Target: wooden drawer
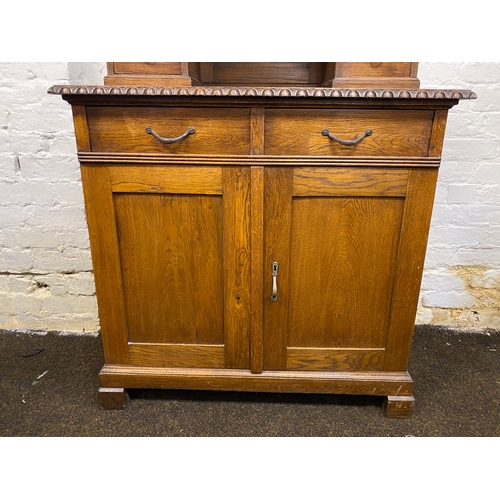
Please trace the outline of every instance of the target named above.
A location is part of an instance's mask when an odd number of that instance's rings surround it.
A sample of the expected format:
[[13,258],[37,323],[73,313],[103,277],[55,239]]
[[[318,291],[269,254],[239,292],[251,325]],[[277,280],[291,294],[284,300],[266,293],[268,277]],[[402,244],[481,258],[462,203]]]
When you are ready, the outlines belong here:
[[[91,150],[99,152],[189,154],[250,154],[250,121],[248,108],[191,108],[169,107],[115,107],[87,106],[87,112]],[[177,138],[185,134],[186,136],[177,142],[165,144],[150,133],[145,131],[149,127],[162,138]],[[186,134],[190,127],[194,128],[194,133]]]
[[[265,155],[351,156],[428,156],[429,146],[434,112],[426,110],[377,110],[355,109],[351,110],[319,109],[270,109],[266,111],[265,128]],[[371,130],[371,135],[366,136],[354,145],[342,145],[322,133],[327,128],[332,135],[343,140],[354,140],[361,137],[367,130]]]

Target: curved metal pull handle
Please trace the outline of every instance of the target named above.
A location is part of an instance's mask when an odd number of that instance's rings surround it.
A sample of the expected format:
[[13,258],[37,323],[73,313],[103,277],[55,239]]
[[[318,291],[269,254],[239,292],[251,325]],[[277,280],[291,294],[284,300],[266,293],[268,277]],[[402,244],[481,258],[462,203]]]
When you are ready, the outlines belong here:
[[171,144],[179,141],[183,139],[184,139],[190,135],[195,133],[195,131],[194,127],[189,127],[185,133],[178,137],[174,138],[164,138],[158,135],[152,128],[152,127],[149,126],[145,129],[146,133],[153,135],[158,141],[159,141],[164,144]]
[[325,129],[322,131],[322,135],[326,136],[342,145],[347,146],[352,146],[357,144],[362,141],[365,137],[372,135],[372,131],[371,129],[367,129],[361,136],[353,140],[343,140],[336,137],[332,134],[330,133],[329,129]]
[[272,267],[272,292],[271,301],[274,301],[273,302],[277,300],[277,282],[278,264],[277,262],[273,262]]

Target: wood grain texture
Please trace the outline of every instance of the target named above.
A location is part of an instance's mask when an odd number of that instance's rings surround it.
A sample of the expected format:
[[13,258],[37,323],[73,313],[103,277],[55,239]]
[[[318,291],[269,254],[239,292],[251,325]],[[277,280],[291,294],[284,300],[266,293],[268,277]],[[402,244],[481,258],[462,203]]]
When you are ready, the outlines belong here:
[[259,155],[263,154],[264,150],[264,139],[265,117],[265,112],[264,108],[260,108],[253,107],[251,110],[251,155]]
[[438,171],[434,170],[413,169],[410,174],[408,189],[401,229],[397,262],[395,266],[395,275],[392,304],[389,319],[389,324],[386,342],[386,353],[384,361],[384,370],[407,370],[408,360],[417,308],[424,263],[426,248]]
[[288,346],[305,347],[380,348],[384,347],[391,301],[392,288],[403,209],[403,200],[396,198],[294,198],[293,205],[290,252],[290,289],[288,329]]
[[[235,154],[250,154],[250,113],[248,109],[157,107],[109,107],[91,106],[87,111],[92,150],[106,152],[143,152],[150,153],[159,152],[169,154],[212,154],[224,151]],[[175,138],[185,133],[189,127],[195,127],[195,133],[178,142],[171,144],[163,144],[145,131],[147,127],[152,127],[154,131],[162,137]]]
[[85,106],[73,106],[72,109],[73,121],[75,132],[76,143],[78,151],[91,151],[89,132]]
[[334,87],[357,88],[366,88],[372,86],[378,88],[396,88],[417,89],[421,86],[417,76],[418,63],[404,62],[336,62],[334,73],[330,78],[329,84]]
[[222,198],[215,196],[140,194],[115,194],[114,199],[119,236],[128,325],[129,341],[136,342],[206,344],[224,344],[223,320],[222,249]]
[[290,348],[287,349],[287,370],[310,370],[333,371],[372,371],[381,370],[383,366],[383,361],[384,349],[332,349]]
[[314,167],[295,169],[293,181],[293,196],[319,196],[370,197],[404,197],[406,193],[409,171],[401,169],[386,170],[376,169],[361,169]]
[[309,85],[321,85],[323,81],[330,81],[337,86],[341,86],[347,83],[356,86],[362,82],[366,87],[371,85],[388,87],[419,88],[419,82],[416,76],[418,63],[400,62],[339,62],[335,63],[317,62],[206,62],[199,63],[130,62],[107,63],[108,69],[108,75],[103,79],[107,85],[111,82],[113,77],[128,76],[134,77],[138,82],[147,81],[147,77],[160,76],[188,75],[202,84],[237,85],[245,84],[272,85],[280,84]]
[[[264,245],[264,264],[263,268],[264,278],[264,369],[269,370],[286,370],[286,352],[288,328],[288,307],[290,292],[289,280],[290,266],[290,245],[292,214],[293,168],[270,168],[265,169],[265,178]],[[277,279],[278,287],[278,299],[274,303],[270,299],[272,292],[272,264],[275,260],[279,265],[279,271]]]
[[113,74],[151,75],[181,75],[181,62],[113,62]]
[[409,76],[412,77],[417,77],[419,64],[418,62],[411,62],[410,65],[410,72]]
[[128,85],[132,84],[159,85],[169,85],[173,86],[182,85],[191,85],[192,80],[183,69],[187,63],[171,62],[113,62],[107,64],[107,74],[103,80],[106,85]]
[[431,135],[431,141],[429,151],[429,156],[440,157],[444,140],[445,133],[447,120],[448,110],[436,110]]
[[109,169],[103,166],[99,167],[89,166],[81,164],[81,173],[87,220],[89,229],[92,260],[98,306],[100,313],[100,323],[105,362],[128,364],[128,345],[126,311],[123,287],[119,240],[116,228],[114,204],[111,190]]
[[154,75],[132,74],[115,74],[115,75],[104,76],[104,84],[113,88],[138,85],[150,86],[169,87],[184,87],[192,85],[193,81],[191,77],[180,75],[175,75],[171,76],[167,75]]
[[413,63],[409,62],[336,62],[335,75],[338,78],[351,78],[356,77],[365,79],[376,78],[402,78],[411,76],[412,66]]
[[384,404],[386,417],[391,418],[412,418],[415,400],[414,396],[392,396],[390,394]]
[[[357,110],[331,110],[319,109],[315,111],[295,109],[271,109],[266,112],[265,134],[265,154],[287,155],[300,154],[298,155],[369,156],[379,155],[388,156],[427,156],[433,116],[433,111]],[[332,134],[341,139],[350,140],[358,138],[368,129],[373,131],[372,135],[364,138],[360,143],[354,146],[344,146],[321,134],[324,129],[329,129]]]
[[[383,83],[416,80],[415,64],[381,68],[372,63],[362,76],[352,67],[320,63],[251,64],[225,63],[177,63],[158,76],[155,68],[145,68],[145,83],[164,76],[166,85],[56,86],[48,91],[61,94],[74,108],[74,120],[86,202],[106,364],[101,372],[101,397],[110,406],[124,404],[125,387],[389,395],[387,416],[409,416],[413,407],[412,381],[407,368],[434,193],[448,110],[460,100],[476,98],[472,91],[409,89],[311,87],[327,78]],[[166,146],[144,131],[149,125],[161,136],[178,137],[192,125],[197,132]],[[321,133],[326,128],[341,139],[353,140],[369,128],[374,132],[355,146],[341,146]],[[272,262],[279,262],[277,302],[271,302]],[[134,67],[111,67],[121,82],[134,80]],[[188,85],[211,79],[211,85],[173,87],[176,78]],[[257,82],[275,82],[285,74],[285,85],[257,86]],[[245,81],[245,87],[227,83],[232,81]]]
[[440,164],[440,157],[376,157],[308,156],[287,156],[261,155],[179,155],[138,153],[134,154],[124,153],[83,152],[78,155],[80,161],[86,163],[118,165],[125,165],[132,164],[139,165],[206,166],[266,166],[275,168],[295,166],[300,167],[319,167],[323,166],[336,167],[389,169],[408,168],[438,168]]
[[167,168],[149,164],[147,170],[139,166],[115,166],[110,170],[112,191],[116,193],[156,193],[189,194],[222,195],[222,167],[205,167],[191,168],[187,166],[171,166]]
[[223,234],[224,256],[224,305],[225,345],[225,368],[250,368],[251,308],[251,177],[250,168],[240,167],[229,167],[224,169],[223,177],[224,189]]
[[182,367],[205,368],[224,368],[224,347],[220,345],[175,344],[169,344],[159,343],[155,344],[149,343],[129,343],[130,359],[130,364],[137,366],[162,367]]
[[252,373],[261,373],[263,369],[263,307],[263,280],[264,258],[263,254],[264,238],[264,224],[263,220],[264,208],[264,167],[251,167],[251,310],[252,314],[251,323],[251,369]]
[[268,85],[284,83],[287,84],[300,84],[304,85],[309,83],[309,63],[298,63],[288,62],[284,63],[262,62],[241,63],[237,62],[215,62],[213,65],[213,84],[232,85],[246,84],[251,83],[261,85]]
[[301,371],[265,371],[261,374],[252,374],[249,370],[225,369],[161,368],[105,365],[99,375],[101,386],[106,387],[190,389],[195,390],[217,390],[265,392],[313,393],[340,394],[393,395],[411,396],[413,383],[408,373],[374,372],[333,372]]

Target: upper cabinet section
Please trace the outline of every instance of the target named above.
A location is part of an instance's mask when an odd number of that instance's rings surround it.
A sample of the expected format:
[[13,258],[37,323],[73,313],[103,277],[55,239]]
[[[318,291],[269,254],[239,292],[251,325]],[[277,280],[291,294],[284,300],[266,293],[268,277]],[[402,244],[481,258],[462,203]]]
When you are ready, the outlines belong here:
[[418,63],[402,62],[284,62],[277,63],[239,62],[108,62],[107,67],[108,74],[104,78],[104,84],[118,86],[136,85],[181,87],[186,86],[294,86],[344,88],[364,88],[381,89],[396,88],[417,89],[421,86],[417,77]]

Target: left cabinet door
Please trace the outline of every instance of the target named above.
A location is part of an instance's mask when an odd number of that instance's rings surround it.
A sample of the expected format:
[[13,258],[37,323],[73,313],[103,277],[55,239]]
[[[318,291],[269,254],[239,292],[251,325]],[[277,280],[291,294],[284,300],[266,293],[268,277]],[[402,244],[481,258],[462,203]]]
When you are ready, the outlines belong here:
[[250,291],[250,177],[248,168],[211,166],[82,164],[82,174],[106,364],[182,368],[249,368]]

